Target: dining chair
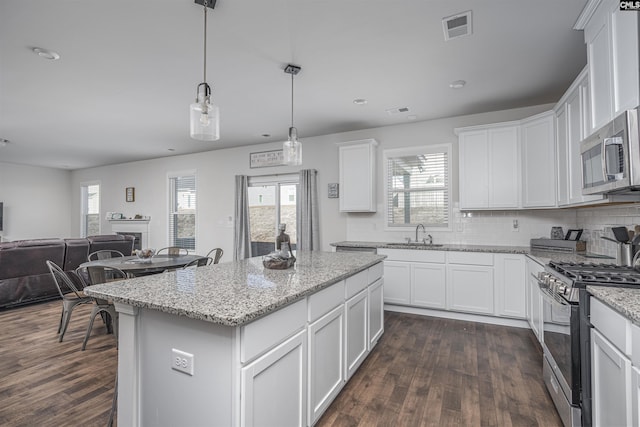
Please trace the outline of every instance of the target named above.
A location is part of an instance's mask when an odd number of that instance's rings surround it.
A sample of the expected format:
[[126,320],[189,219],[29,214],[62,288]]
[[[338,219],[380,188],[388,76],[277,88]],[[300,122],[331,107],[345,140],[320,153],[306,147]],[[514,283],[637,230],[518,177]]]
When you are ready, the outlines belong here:
[[62,342],[66,331],[74,308],[78,305],[92,303],[94,299],[86,295],[75,285],[82,282],[81,278],[77,277],[77,282],[71,279],[71,274],[76,274],[73,272],[64,272],[58,265],[47,259],[46,264],[53,277],[55,283],[63,303],[62,312],[59,324],[58,332],[59,336],[59,342]]
[[210,265],[213,261],[214,260],[210,257],[203,257],[194,260],[185,265],[185,266],[181,268],[184,269],[195,267],[200,267]]
[[109,259],[117,257],[124,257],[124,254],[122,252],[115,250],[98,250],[88,255],[88,261],[92,261],[99,260]]
[[171,246],[173,247],[167,247],[160,249],[156,252],[156,255],[162,253],[160,252],[166,251],[168,255],[173,256],[188,255],[189,253],[188,249],[179,247]]
[[205,256],[210,257],[213,259],[213,264],[218,264],[223,254],[223,250],[220,248],[214,248]]
[[[114,305],[110,301],[98,298],[92,298],[94,305],[91,312],[89,323],[82,346],[82,350],[84,351],[91,334],[95,318],[99,313],[107,327],[107,333],[113,332],[117,344],[118,334],[118,316]],[[93,285],[126,279],[129,276],[124,272],[116,268],[104,266],[90,266],[86,267],[79,267],[77,271],[79,276],[89,277],[89,284]],[[85,274],[80,273],[84,270]]]

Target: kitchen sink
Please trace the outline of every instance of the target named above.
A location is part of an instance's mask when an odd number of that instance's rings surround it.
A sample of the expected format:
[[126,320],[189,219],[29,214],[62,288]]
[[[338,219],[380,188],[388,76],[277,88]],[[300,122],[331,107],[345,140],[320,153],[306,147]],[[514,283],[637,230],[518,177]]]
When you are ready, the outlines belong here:
[[444,245],[442,244],[432,244],[416,242],[394,242],[390,243],[386,243],[387,246],[408,247],[425,247],[429,248],[436,247],[441,247]]

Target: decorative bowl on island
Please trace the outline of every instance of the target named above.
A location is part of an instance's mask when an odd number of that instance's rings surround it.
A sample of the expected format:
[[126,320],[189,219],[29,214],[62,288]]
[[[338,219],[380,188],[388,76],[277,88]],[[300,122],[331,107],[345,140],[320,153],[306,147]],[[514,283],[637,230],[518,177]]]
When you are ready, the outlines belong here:
[[137,257],[138,257],[140,263],[141,262],[151,262],[151,260],[155,254],[155,250],[154,249],[146,248],[148,249],[135,250],[134,252]]

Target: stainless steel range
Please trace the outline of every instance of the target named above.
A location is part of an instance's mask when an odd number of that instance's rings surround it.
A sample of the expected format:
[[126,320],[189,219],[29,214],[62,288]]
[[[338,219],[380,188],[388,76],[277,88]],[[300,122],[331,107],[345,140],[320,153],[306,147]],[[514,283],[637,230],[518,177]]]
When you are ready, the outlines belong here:
[[543,346],[544,352],[543,373],[546,385],[552,397],[565,426],[591,426],[591,375],[589,301],[586,285],[629,287],[640,287],[640,273],[629,267],[607,264],[560,262],[551,261],[538,276],[538,283],[543,295]]

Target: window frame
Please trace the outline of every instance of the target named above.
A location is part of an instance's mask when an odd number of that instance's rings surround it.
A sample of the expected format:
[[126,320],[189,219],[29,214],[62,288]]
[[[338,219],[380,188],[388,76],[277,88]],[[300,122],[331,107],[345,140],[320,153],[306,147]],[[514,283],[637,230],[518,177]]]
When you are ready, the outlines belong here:
[[102,208],[102,186],[101,181],[87,181],[80,183],[80,237],[84,238],[88,237],[87,228],[88,192],[88,187],[97,185],[99,187],[98,196],[98,234],[102,234]]
[[[281,216],[281,192],[280,187],[283,185],[296,185],[296,223],[299,212],[299,193],[300,189],[299,184],[300,177],[298,173],[293,173],[289,174],[279,174],[255,176],[248,176],[248,187],[265,186],[275,186],[275,199],[276,215],[277,219],[275,224],[274,235],[274,246],[275,244],[275,236],[277,236],[279,232],[278,227]],[[295,243],[297,246],[297,241]]]
[[194,185],[196,197],[195,219],[194,242],[194,249],[188,248],[191,251],[198,253],[198,228],[199,208],[198,195],[199,191],[198,186],[197,170],[193,169],[194,170],[187,170],[171,172],[167,173],[167,181],[166,179],[167,187],[167,203],[166,201],[167,211],[166,215],[167,223],[167,246],[176,246],[176,244],[173,240],[171,225],[172,205],[173,198],[172,191],[172,184],[171,180],[176,178],[183,177],[193,176],[194,180]]
[[453,231],[453,221],[452,214],[453,210],[452,189],[452,143],[443,143],[439,144],[425,145],[383,150],[383,166],[384,172],[383,176],[384,186],[384,231],[400,231],[404,232],[414,230],[418,224],[409,224],[393,226],[390,225],[389,210],[388,212],[390,193],[388,160],[391,158],[414,155],[441,153],[445,152],[447,157],[446,165],[447,169],[447,184],[446,189],[448,197],[447,208],[447,224],[442,226],[436,226],[424,224],[426,230],[431,231]]

